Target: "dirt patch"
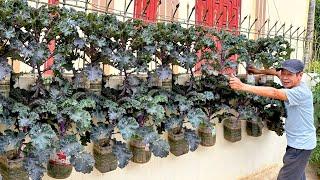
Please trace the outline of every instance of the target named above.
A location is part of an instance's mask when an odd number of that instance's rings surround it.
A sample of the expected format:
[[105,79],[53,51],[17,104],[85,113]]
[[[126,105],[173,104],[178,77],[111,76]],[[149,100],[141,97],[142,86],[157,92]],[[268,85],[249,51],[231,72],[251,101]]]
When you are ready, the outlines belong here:
[[[282,164],[277,164],[275,165],[269,166],[265,168],[247,176],[239,178],[238,180],[276,180],[277,178],[278,173],[282,166]],[[314,167],[308,165],[306,169],[306,172],[307,180],[320,180],[319,176],[318,178]]]

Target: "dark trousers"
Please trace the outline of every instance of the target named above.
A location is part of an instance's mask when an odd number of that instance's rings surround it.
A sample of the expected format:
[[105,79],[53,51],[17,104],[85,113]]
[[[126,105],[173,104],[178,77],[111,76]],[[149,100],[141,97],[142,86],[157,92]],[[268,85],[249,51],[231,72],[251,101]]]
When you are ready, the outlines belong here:
[[283,158],[283,162],[284,164],[279,173],[277,180],[306,180],[305,171],[306,166],[312,150],[295,149],[287,145],[286,152]]

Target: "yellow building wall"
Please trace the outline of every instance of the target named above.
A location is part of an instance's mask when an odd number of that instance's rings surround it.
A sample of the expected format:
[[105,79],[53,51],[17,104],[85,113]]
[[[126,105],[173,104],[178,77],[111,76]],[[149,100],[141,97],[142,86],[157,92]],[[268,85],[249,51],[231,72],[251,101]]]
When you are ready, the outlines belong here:
[[[241,28],[247,31],[256,18],[258,18],[257,22],[254,25],[251,30],[255,33],[257,33],[266,21],[267,22],[262,29],[261,36],[268,34],[269,29],[271,35],[283,35],[284,32],[286,32],[286,39],[291,43],[291,47],[296,50],[291,54],[291,58],[303,59],[303,41],[295,39],[301,34],[300,38],[303,38],[305,34],[301,32],[305,29],[307,24],[308,8],[309,0],[242,0],[241,15],[241,20],[247,17],[244,21]],[[250,38],[256,38],[259,36],[256,34],[250,34]],[[290,41],[289,37],[291,32],[293,39]],[[291,31],[289,30],[291,25],[292,27]],[[284,27],[281,26],[285,23]],[[275,32],[279,30],[279,33]],[[250,20],[250,25],[249,24],[249,18]]]

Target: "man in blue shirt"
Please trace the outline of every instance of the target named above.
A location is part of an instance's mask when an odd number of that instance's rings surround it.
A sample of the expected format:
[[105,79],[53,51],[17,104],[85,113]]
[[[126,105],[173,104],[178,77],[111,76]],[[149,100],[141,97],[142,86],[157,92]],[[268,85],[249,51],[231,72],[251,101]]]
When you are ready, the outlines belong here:
[[288,116],[285,122],[285,129],[287,140],[287,145],[286,152],[283,159],[284,164],[279,173],[278,180],[306,180],[305,169],[312,150],[316,147],[316,130],[314,126],[313,111],[314,113],[313,104],[313,99],[312,92],[305,83],[301,81],[303,73],[304,65],[300,60],[294,59],[283,61],[281,68],[277,71],[274,69],[259,70],[249,66],[249,72],[257,74],[262,74],[275,75],[279,77],[285,89],[277,89],[272,87],[254,86],[242,83],[237,77],[231,76],[229,84],[232,89],[239,91],[244,91],[258,95],[284,101]]

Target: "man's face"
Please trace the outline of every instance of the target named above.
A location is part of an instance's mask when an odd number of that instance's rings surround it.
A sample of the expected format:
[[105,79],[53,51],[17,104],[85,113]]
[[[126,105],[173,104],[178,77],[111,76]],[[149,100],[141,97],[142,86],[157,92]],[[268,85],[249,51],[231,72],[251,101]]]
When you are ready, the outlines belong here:
[[289,88],[289,89],[299,85],[300,82],[302,78],[302,74],[303,74],[302,72],[298,73],[293,73],[287,70],[283,69],[282,71],[281,69],[280,81],[281,79],[282,84],[285,88]]

